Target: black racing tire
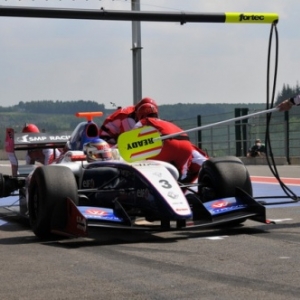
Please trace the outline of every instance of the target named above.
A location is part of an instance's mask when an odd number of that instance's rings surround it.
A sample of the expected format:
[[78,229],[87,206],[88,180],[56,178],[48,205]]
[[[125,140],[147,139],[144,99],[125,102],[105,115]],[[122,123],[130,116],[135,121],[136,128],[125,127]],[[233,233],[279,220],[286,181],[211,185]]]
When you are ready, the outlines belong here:
[[221,198],[231,197],[235,197],[236,193],[236,187],[240,188],[252,197],[253,192],[250,177],[248,171],[242,161],[238,158],[234,156],[224,156],[226,157],[211,158],[204,162],[200,171],[198,179],[199,187],[199,192],[200,198],[203,194],[203,189],[206,188],[210,189],[212,199],[208,199],[207,201],[216,199]]
[[55,205],[61,201],[65,201],[68,196],[78,206],[78,189],[74,174],[72,172],[68,167],[62,166],[41,166],[36,169],[31,177],[28,189],[28,201],[29,219],[32,230],[37,237],[43,239],[51,237],[51,225],[53,212]]

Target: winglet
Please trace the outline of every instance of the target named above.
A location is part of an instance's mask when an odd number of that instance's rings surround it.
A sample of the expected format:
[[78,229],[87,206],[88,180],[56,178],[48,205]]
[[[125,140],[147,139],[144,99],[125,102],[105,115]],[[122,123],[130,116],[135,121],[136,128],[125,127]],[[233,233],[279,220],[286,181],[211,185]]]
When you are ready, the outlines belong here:
[[85,117],[87,120],[89,122],[93,120],[93,117],[99,117],[103,116],[103,112],[78,112],[74,115],[76,115],[76,117]]

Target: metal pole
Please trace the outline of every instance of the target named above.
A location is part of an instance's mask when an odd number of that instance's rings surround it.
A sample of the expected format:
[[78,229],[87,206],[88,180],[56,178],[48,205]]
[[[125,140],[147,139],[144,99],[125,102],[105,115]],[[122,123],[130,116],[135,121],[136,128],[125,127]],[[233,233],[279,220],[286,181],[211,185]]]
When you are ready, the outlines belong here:
[[285,154],[287,159],[287,161],[289,165],[291,164],[290,157],[290,144],[289,127],[289,111],[285,111],[284,114],[284,125],[285,123],[284,129],[284,133],[285,137],[284,141],[285,147],[284,145],[285,150]]
[[217,13],[208,13],[168,12],[115,11],[110,11],[103,8],[99,10],[75,9],[44,8],[38,7],[24,7],[2,6],[0,4],[0,17],[17,17],[40,18],[80,19],[93,20],[139,21],[162,22],[180,22],[182,25],[188,22],[199,23],[233,23],[246,24],[250,23],[255,24],[266,24],[277,23],[279,18],[278,14],[274,13],[233,12]]
[[[141,49],[142,51],[141,42],[141,28],[140,21],[133,21],[132,24],[132,48],[133,72],[133,103],[134,105],[138,103],[138,102],[142,97],[142,78],[141,55]],[[132,0],[132,11],[140,11],[140,0]]]
[[[241,121],[236,121],[235,124],[235,129],[236,147],[236,156],[239,157],[241,156]],[[241,114],[241,109],[239,108],[235,108],[235,118],[238,118]]]

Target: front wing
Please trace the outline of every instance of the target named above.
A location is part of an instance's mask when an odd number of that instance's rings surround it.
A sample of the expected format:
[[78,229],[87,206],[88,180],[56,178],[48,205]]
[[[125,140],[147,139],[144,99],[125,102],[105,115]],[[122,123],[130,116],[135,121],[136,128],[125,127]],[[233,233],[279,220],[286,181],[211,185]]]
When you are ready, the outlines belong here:
[[267,224],[265,207],[257,202],[250,196],[241,190],[237,190],[237,197],[219,199],[203,203],[199,202],[192,207],[193,216],[189,219],[171,220],[162,220],[154,222],[149,222],[143,219],[138,218],[134,219],[130,218],[122,207],[117,201],[114,209],[97,207],[77,206],[73,203],[71,199],[66,199],[66,203],[62,203],[56,207],[53,214],[52,227],[52,232],[68,236],[76,237],[88,235],[88,227],[95,227],[127,229],[137,229],[149,231],[160,231],[185,230],[217,226],[229,224],[237,224],[247,219],[249,219]]

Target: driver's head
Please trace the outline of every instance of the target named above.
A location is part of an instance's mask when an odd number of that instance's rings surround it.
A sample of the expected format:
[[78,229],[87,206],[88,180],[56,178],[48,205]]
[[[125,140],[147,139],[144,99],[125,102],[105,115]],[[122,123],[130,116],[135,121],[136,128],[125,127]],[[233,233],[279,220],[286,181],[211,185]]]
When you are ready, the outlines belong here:
[[35,124],[28,124],[26,123],[23,128],[22,131],[22,133],[38,133],[40,132],[38,128]]
[[100,138],[97,138],[85,144],[84,143],[83,150],[87,157],[87,161],[90,162],[95,161],[99,161],[112,160],[113,158],[111,149],[108,143]]

